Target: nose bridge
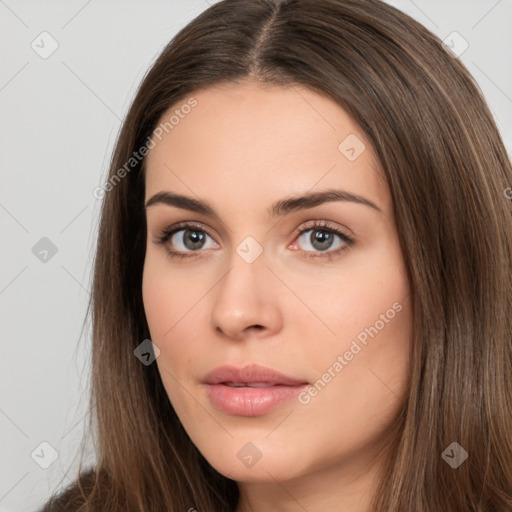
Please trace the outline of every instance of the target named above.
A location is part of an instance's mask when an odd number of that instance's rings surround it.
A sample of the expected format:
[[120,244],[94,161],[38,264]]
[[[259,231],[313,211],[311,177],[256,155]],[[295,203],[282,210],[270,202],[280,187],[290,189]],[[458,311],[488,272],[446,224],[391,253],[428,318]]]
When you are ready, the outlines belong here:
[[270,329],[277,328],[275,323],[279,316],[277,310],[278,305],[272,297],[274,287],[270,286],[269,280],[272,276],[267,268],[268,260],[262,245],[253,237],[247,236],[235,247],[229,259],[229,270],[220,281],[213,306],[212,315],[212,320],[214,327],[235,338],[239,338],[247,327],[256,325]]
[[256,298],[263,291],[257,284],[263,285],[267,278],[263,275],[269,271],[266,267],[268,262],[262,245],[253,236],[246,236],[242,241],[235,246],[229,258],[229,271],[219,285],[222,289],[221,294],[228,294],[227,299],[233,299],[240,294],[245,294],[250,293],[251,296]]
[[265,259],[261,257],[264,251],[263,246],[252,235],[248,235],[235,247],[235,252],[246,264],[251,265],[258,260]]

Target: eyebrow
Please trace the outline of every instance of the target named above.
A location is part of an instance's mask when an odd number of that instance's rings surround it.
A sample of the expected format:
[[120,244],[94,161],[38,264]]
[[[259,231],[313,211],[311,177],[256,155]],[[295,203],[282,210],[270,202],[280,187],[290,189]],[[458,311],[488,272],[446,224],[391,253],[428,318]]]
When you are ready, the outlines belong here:
[[[268,210],[270,217],[278,217],[286,215],[292,212],[312,208],[324,203],[338,201],[350,202],[367,206],[381,213],[384,213],[376,204],[365,197],[342,190],[330,189],[322,192],[312,193],[292,197],[277,201]],[[145,209],[158,204],[163,204],[199,213],[205,215],[219,218],[219,216],[211,206],[207,202],[189,197],[165,191],[161,191],[153,195],[145,204]]]

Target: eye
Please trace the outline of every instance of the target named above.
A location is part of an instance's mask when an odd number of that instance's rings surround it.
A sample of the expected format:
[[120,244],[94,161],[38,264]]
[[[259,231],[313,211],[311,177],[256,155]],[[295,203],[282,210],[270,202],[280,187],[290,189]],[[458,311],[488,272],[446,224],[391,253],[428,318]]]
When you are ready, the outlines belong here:
[[[171,257],[182,257],[196,256],[192,253],[198,252],[201,249],[214,247],[219,247],[215,242],[208,247],[207,242],[208,238],[213,239],[203,228],[193,223],[181,223],[170,228],[166,228],[159,233],[156,238],[155,243],[165,245],[168,253]],[[170,244],[173,248],[168,247]]]
[[[337,228],[324,221],[310,221],[298,231],[298,235],[296,239],[301,247],[310,245],[313,249],[299,249],[299,252],[304,253],[305,258],[325,258],[329,260],[339,255],[354,244],[354,240]],[[159,245],[164,245],[170,257],[188,258],[197,256],[201,249],[216,248],[220,247],[200,224],[184,222],[162,230],[156,237],[154,242]],[[290,246],[293,251],[297,250],[297,241]],[[208,239],[212,240],[208,247]]]
[[[337,228],[324,221],[311,221],[306,224],[306,229],[302,228],[299,232],[297,239],[301,247],[312,247],[312,250],[306,249],[301,249],[301,252],[306,252],[305,257],[310,258],[325,258],[330,259],[339,255],[354,244],[354,240]],[[291,244],[295,251],[297,243]]]

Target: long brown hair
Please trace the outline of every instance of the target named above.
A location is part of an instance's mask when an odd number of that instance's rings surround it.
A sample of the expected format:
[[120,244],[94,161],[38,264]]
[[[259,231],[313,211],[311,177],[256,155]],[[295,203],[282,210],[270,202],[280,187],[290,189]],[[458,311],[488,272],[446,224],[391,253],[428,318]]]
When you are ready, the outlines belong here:
[[[446,50],[438,38],[409,16],[378,0],[223,0],[209,7],[174,37],[145,76],[124,122],[111,162],[109,183],[103,200],[90,309],[93,326],[91,428],[96,434],[97,466],[82,471],[76,482],[46,510],[177,512],[192,509],[211,512],[234,512],[238,498],[238,484],[215,471],[194,446],[177,417],[163,387],[156,364],[145,366],[134,355],[134,349],[150,335],[143,308],[141,285],[146,240],[143,158],[125,165],[147,142],[167,109],[186,103],[195,91],[222,83],[235,84],[247,79],[289,87],[301,85],[332,98],[353,117],[367,135],[384,169],[393,199],[400,242],[411,282],[414,330],[409,388],[396,428],[387,466],[374,497],[374,512],[512,511],[512,202],[503,191],[512,186],[512,166],[495,123],[481,91],[463,64]],[[456,469],[441,454],[456,441],[469,455]]]

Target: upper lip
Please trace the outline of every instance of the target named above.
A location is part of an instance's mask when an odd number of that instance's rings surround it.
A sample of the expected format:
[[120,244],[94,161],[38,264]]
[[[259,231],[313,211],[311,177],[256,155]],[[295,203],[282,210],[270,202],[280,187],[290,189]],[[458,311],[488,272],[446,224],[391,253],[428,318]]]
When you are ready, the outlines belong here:
[[269,386],[276,385],[299,386],[297,385],[308,384],[305,381],[292,378],[272,369],[255,364],[250,364],[241,368],[237,368],[231,365],[227,365],[219,367],[210,372],[205,376],[204,381],[207,384],[216,384],[228,382],[239,383],[268,383]]

